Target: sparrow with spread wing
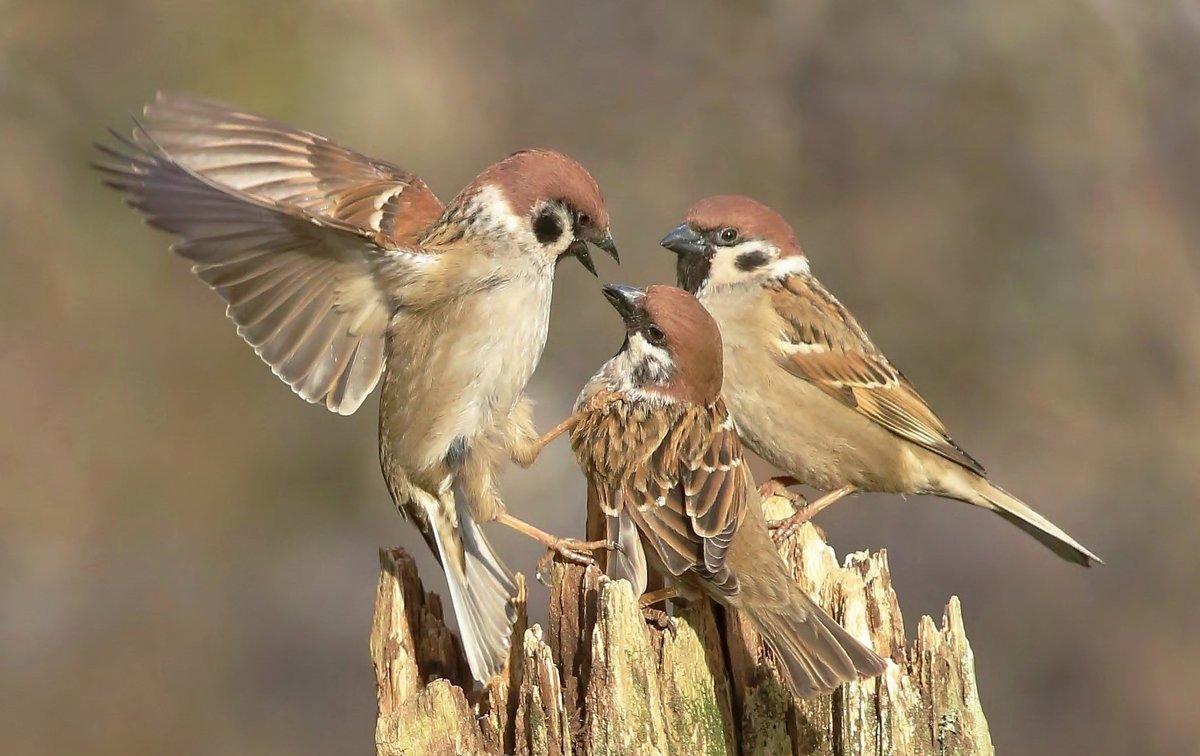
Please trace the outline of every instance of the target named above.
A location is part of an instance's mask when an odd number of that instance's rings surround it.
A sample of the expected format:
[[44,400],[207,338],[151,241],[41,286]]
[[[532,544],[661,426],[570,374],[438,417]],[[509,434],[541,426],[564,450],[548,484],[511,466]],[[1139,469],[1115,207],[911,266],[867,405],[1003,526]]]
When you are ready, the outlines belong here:
[[717,196],[700,201],[688,211],[685,221],[662,239],[662,245],[677,254],[678,284],[695,295],[718,322],[725,343],[726,397],[744,444],[789,475],[773,481],[777,486],[804,483],[829,492],[781,524],[777,538],[843,496],[860,491],[937,495],[960,500],[995,512],[1028,533],[1064,559],[1087,566],[1099,559],[1053,523],[990,481],[982,466],[951,439],[947,430],[915,388],[872,342],[851,313],[811,274],[809,263],[788,223],[773,210],[747,197]]
[[180,238],[171,249],[193,263],[193,271],[222,297],[238,331],[273,371],[304,399],[344,415],[355,412],[382,377],[379,440],[381,466],[390,492],[400,511],[415,522],[444,567],[472,673],[482,682],[504,666],[513,618],[514,579],[489,544],[478,523],[498,520],[562,551],[588,546],[548,535],[508,514],[495,489],[495,474],[507,457],[528,466],[541,448],[524,389],[545,348],[556,263],[574,255],[594,274],[588,243],[618,257],[608,227],[608,213],[595,180],[581,165],[561,153],[540,149],[520,151],[484,170],[445,207],[418,177],[391,164],[355,153],[315,134],[197,97],[160,94],[128,139],[114,134],[118,145],[99,147],[105,157],[96,167],[151,224]]
[[649,567],[669,579],[678,592],[691,597],[707,596],[748,616],[777,656],[784,679],[798,697],[827,693],[844,682],[881,674],[887,663],[843,629],[796,585],[770,538],[750,475],[742,459],[741,444],[722,398],[722,341],[714,320],[690,294],[674,287],[653,286],[644,291],[624,286],[606,286],[604,292],[625,321],[627,334],[623,347],[589,382],[578,399],[572,419],[571,444],[589,483],[589,504],[603,512],[610,536],[618,548],[608,556],[610,575],[629,579],[639,594],[645,590]]

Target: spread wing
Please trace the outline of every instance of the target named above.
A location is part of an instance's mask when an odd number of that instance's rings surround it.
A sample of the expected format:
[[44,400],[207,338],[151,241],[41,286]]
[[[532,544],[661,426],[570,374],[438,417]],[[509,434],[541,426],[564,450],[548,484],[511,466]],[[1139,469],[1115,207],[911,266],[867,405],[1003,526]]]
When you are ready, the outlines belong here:
[[945,427],[912,385],[872,343],[866,333],[846,308],[812,277],[796,275],[779,281],[769,293],[772,303],[783,324],[778,339],[778,360],[788,372],[813,384],[829,395],[901,437],[981,474],[983,467],[951,439]]
[[376,385],[383,368],[384,340],[392,306],[371,270],[380,262],[411,258],[416,268],[427,254],[411,245],[418,232],[436,221],[442,206],[420,180],[404,171],[346,150],[318,136],[197,98],[160,96],[147,110],[147,123],[114,147],[100,146],[105,183],[121,191],[151,224],[181,238],[171,249],[193,262],[193,271],[227,302],[227,314],[238,325],[238,332],[299,396],[342,414],[352,414]]
[[143,128],[157,146],[173,160],[215,184],[273,205],[298,209],[312,217],[348,225],[368,237],[375,237],[381,247],[411,246],[440,215],[444,206],[420,178],[390,163],[365,156],[338,145],[324,137],[230,107],[221,103],[188,95],[159,93],[155,102],[146,107]]
[[731,595],[739,590],[737,578],[725,565],[725,556],[746,508],[746,481],[739,440],[722,402],[708,408],[681,405],[653,406],[616,401],[585,415],[572,434],[573,446],[591,484],[596,502],[609,517],[633,524],[667,570],[676,577],[690,572],[720,594]]

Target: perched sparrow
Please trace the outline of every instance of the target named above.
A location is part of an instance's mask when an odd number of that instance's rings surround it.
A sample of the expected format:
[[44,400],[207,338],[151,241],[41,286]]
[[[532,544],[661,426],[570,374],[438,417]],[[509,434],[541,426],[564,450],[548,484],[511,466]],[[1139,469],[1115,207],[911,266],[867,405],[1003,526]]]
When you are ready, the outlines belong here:
[[617,549],[610,557],[610,573],[630,580],[640,594],[645,588],[648,566],[670,579],[676,591],[691,596],[706,595],[747,615],[773,649],[791,689],[801,698],[827,692],[844,682],[882,673],[886,662],[851,636],[805,594],[792,579],[769,535],[733,424],[722,400],[722,346],[716,323],[691,295],[675,287],[653,286],[646,290],[607,285],[603,291],[626,322],[627,336],[623,347],[587,384],[576,405],[571,440],[578,461],[589,482],[589,499],[603,512]]
[[744,444],[789,475],[776,484],[804,483],[830,492],[784,522],[779,536],[841,497],[859,491],[940,495],[995,511],[1064,558],[1086,566],[1099,559],[1047,519],[989,481],[981,465],[958,446],[915,388],[880,352],[848,310],[812,276],[807,259],[787,222],[773,210],[745,197],[719,196],[702,200],[689,210],[685,222],[669,233],[660,244],[678,254],[678,284],[695,294],[718,322],[725,342],[726,398]]
[[200,98],[161,95],[145,109],[145,121],[116,148],[104,147],[106,183],[124,193],[152,225],[181,237],[172,250],[195,263],[192,270],[223,298],[240,334],[299,396],[343,415],[355,412],[383,375],[379,456],[388,488],[400,511],[416,523],[445,570],[471,670],[483,682],[504,664],[513,615],[514,580],[486,540],[479,523],[496,519],[559,549],[565,544],[507,514],[495,490],[495,473],[506,457],[529,465],[540,447],[524,389],[545,347],[556,262],[573,255],[595,274],[587,246],[590,241],[616,258],[603,199],[593,178],[570,157],[548,150],[523,150],[484,170],[446,208],[419,178],[395,166],[347,150],[322,137]]

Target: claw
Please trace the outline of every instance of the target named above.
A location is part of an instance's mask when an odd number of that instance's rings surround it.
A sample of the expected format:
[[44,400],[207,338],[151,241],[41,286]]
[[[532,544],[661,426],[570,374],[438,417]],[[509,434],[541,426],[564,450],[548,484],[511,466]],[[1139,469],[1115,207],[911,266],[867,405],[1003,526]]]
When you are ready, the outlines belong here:
[[665,611],[652,608],[642,608],[644,619],[661,631],[669,632],[673,639],[677,633],[677,626],[675,618],[668,615]]
[[771,521],[767,523],[769,529],[775,530],[774,539],[776,545],[780,544],[793,534],[799,526],[838,500],[857,491],[854,486],[847,485],[827,493],[815,501],[808,503],[802,508],[783,520]]
[[768,529],[774,531],[772,538],[777,546],[785,541],[798,529],[801,522],[794,516],[785,519],[768,522]]
[[609,540],[583,541],[571,538],[560,538],[549,544],[547,551],[537,563],[535,575],[540,582],[549,587],[548,577],[550,564],[556,557],[560,557],[566,562],[586,567],[595,564],[595,558],[589,553],[599,550],[620,550],[619,545]]
[[768,479],[757,488],[760,498],[782,497],[791,503],[794,509],[798,509],[807,505],[807,500],[801,493],[790,490],[788,486],[798,485],[800,481],[789,476],[783,476]]

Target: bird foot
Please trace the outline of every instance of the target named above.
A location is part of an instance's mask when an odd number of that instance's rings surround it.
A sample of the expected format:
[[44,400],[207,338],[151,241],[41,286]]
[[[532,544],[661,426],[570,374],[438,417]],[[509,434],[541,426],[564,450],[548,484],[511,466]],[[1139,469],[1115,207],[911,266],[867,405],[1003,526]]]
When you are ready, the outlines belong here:
[[774,520],[767,523],[768,529],[774,531],[774,540],[777,545],[782,543],[788,538],[804,523],[835,502],[846,496],[856,493],[857,489],[853,486],[848,485],[827,493],[815,501],[811,502],[806,502],[805,506],[788,517],[781,520]]
[[659,630],[670,633],[672,637],[675,637],[677,630],[676,619],[663,610],[647,607],[642,607],[641,611],[646,622]]
[[780,497],[786,499],[796,510],[807,505],[807,499],[798,492],[790,490],[789,486],[798,485],[799,481],[789,476],[782,476],[768,479],[757,488],[760,498],[765,499],[773,497]]
[[778,545],[782,543],[795,533],[798,528],[812,516],[806,511],[807,507],[797,511],[789,517],[779,520],[768,521],[767,525],[768,529],[774,531],[773,536],[774,542]]
[[546,543],[547,551],[536,565],[536,575],[539,581],[548,586],[550,564],[558,557],[567,562],[583,566],[590,566],[596,562],[591,552],[599,550],[615,550],[619,547],[615,542],[607,540],[584,541],[572,538],[555,538]]
[[[810,520],[802,520],[792,525],[786,524],[786,521],[777,521],[769,524],[769,528],[775,531],[772,536],[774,542],[777,546],[781,545],[797,532],[800,526]],[[827,541],[828,537],[826,531],[821,526],[814,522],[809,522],[820,540]]]

